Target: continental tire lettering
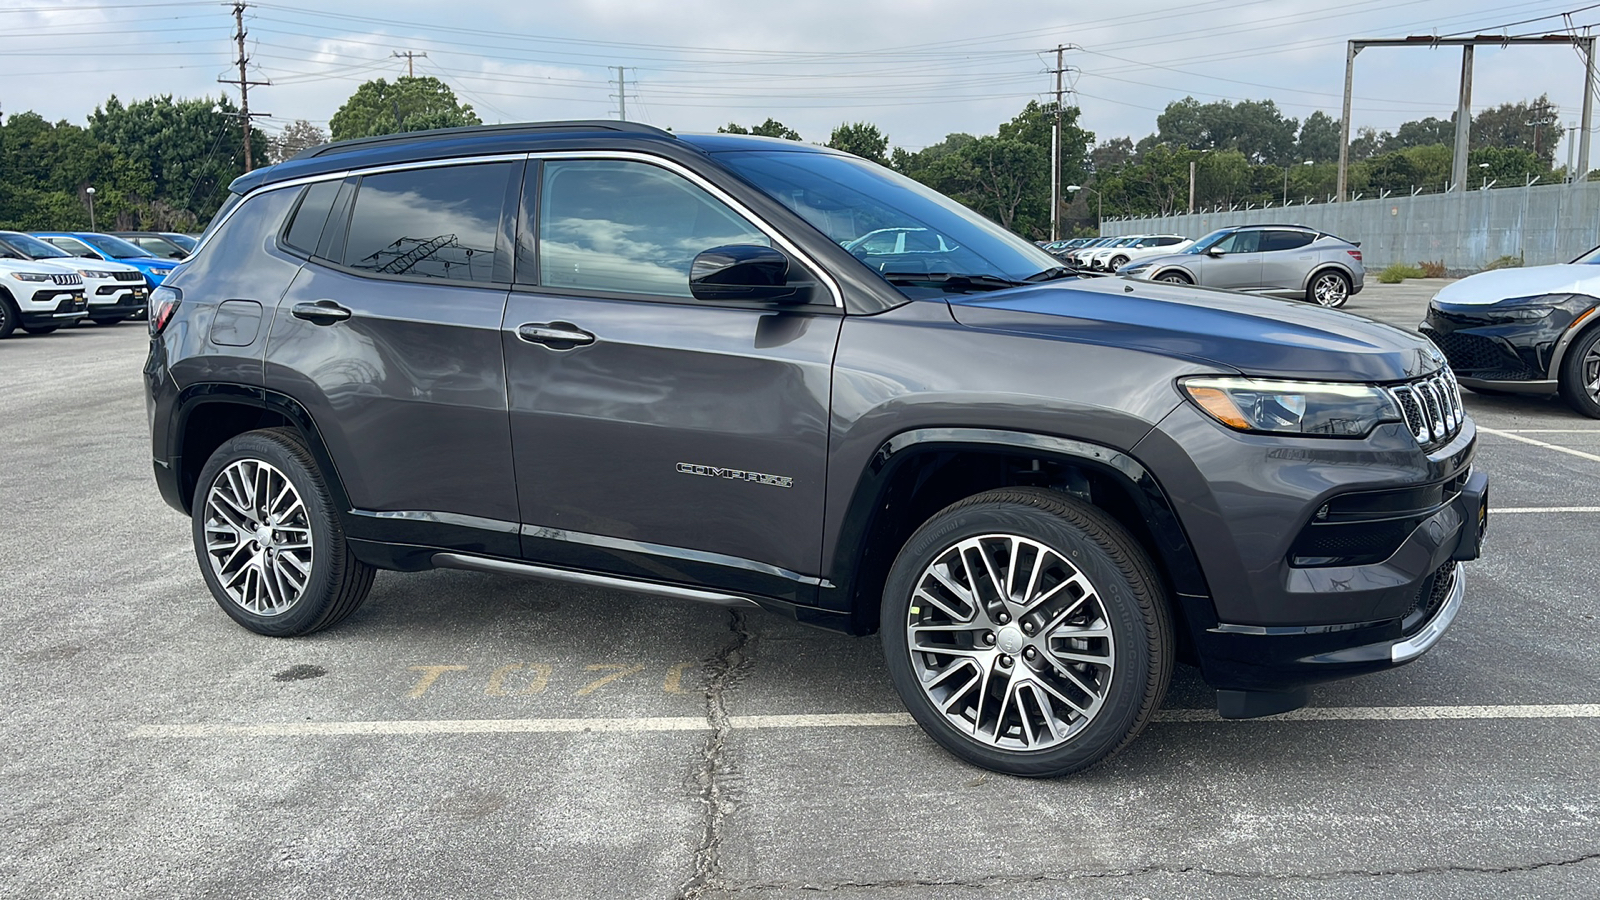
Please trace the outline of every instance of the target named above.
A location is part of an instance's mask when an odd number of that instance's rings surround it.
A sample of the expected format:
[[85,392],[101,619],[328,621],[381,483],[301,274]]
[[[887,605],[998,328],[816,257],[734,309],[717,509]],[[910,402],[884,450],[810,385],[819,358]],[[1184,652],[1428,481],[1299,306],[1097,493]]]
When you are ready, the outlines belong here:
[[721,467],[680,462],[676,466],[677,473],[739,481],[743,481],[785,488],[792,488],[795,481],[792,477],[773,475]]

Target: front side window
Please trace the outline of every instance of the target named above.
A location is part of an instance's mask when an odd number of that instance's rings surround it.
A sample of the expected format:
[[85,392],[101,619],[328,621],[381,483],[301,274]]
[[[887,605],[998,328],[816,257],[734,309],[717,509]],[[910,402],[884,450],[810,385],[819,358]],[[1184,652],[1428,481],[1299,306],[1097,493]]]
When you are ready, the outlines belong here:
[[539,204],[539,279],[541,286],[678,298],[691,298],[689,276],[693,260],[700,252],[724,245],[771,245],[766,235],[719,200],[679,175],[646,163],[617,160],[570,160],[545,162]]
[[356,193],[343,260],[347,267],[375,274],[474,282],[494,282],[497,238],[510,179],[518,166],[513,163],[488,163],[389,172],[362,177]]
[[1225,253],[1246,253],[1257,252],[1260,247],[1261,231],[1238,231],[1223,240],[1216,246]]

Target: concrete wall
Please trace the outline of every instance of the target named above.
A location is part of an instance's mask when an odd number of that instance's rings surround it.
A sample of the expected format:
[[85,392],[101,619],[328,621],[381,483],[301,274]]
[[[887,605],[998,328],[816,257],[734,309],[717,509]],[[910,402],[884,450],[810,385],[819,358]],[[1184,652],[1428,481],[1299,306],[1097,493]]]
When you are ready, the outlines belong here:
[[1522,257],[1527,266],[1566,262],[1600,244],[1600,181],[1569,185],[1549,185],[1363,200],[1352,202],[1106,221],[1102,234],[1177,233],[1196,238],[1220,227],[1243,224],[1286,223],[1307,225],[1360,243],[1369,272],[1397,262],[1442,261],[1453,274],[1477,271],[1501,256]]

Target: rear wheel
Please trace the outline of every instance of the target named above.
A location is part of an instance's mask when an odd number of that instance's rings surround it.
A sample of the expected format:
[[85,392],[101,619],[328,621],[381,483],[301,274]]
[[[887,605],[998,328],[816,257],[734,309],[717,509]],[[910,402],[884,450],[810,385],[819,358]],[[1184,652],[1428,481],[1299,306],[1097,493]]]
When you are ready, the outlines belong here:
[[1350,295],[1351,285],[1349,278],[1342,273],[1334,270],[1326,270],[1316,275],[1307,291],[1306,300],[1328,308],[1339,308],[1345,305]]
[[1562,363],[1558,384],[1563,399],[1576,411],[1590,418],[1600,418],[1600,328],[1593,328],[1572,345]]
[[961,758],[988,769],[1021,776],[1059,776],[1085,769],[1125,747],[1144,727],[1161,703],[1171,675],[1174,638],[1159,579],[1144,553],[1121,526],[1099,510],[1070,497],[1041,489],[1002,489],[982,493],[947,507],[919,528],[897,556],[884,590],[880,629],[890,675],[906,707],[930,737]]
[[233,620],[256,633],[273,636],[303,635],[334,625],[358,609],[370,590],[375,570],[355,558],[346,541],[325,484],[307,447],[295,432],[284,429],[269,429],[244,433],[225,442],[206,463],[200,475],[193,505],[193,540],[203,576],[217,603]]

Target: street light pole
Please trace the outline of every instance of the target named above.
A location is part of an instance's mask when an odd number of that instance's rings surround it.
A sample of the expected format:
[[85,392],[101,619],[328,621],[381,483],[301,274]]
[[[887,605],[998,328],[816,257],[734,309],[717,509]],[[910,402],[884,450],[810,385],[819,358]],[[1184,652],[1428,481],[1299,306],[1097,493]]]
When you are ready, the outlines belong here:
[[94,198],[96,191],[95,187],[90,186],[86,188],[86,192],[91,220],[91,232],[97,231],[94,204]]
[[1103,231],[1103,195],[1096,189],[1078,185],[1068,185],[1065,190],[1069,193],[1075,193],[1083,190],[1087,190],[1095,194],[1097,198],[1097,231]]

